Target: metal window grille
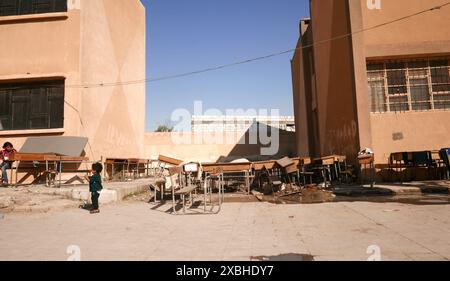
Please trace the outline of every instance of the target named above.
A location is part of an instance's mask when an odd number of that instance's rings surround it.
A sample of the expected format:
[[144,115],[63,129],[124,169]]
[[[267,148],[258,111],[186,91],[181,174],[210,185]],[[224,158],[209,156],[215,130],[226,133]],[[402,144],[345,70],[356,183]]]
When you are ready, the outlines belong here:
[[371,112],[375,113],[394,112],[422,111],[433,110],[450,110],[450,75],[449,58],[429,59],[420,59],[404,61],[370,62],[367,66],[368,83],[371,106]]

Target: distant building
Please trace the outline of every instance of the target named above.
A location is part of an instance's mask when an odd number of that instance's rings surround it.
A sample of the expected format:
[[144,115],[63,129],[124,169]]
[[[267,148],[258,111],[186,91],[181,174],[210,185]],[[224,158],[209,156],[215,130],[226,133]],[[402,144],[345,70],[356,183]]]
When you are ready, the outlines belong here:
[[355,162],[359,149],[370,148],[374,150],[376,163],[387,163],[391,152],[432,150],[450,146],[450,67],[450,6],[444,7],[409,17],[404,17],[442,4],[442,0],[382,0],[378,1],[356,0],[310,0],[311,17],[300,22],[300,37],[292,63],[292,70],[297,146],[297,152],[302,156],[320,156],[334,154],[346,154],[349,160]]
[[[145,9],[140,0],[0,0],[0,32],[1,36],[0,51],[0,142],[11,140],[19,150],[27,137],[38,136],[79,136],[88,137],[97,161],[101,156],[110,157],[142,157],[144,149],[145,111],[145,87],[144,83],[122,85],[121,82],[146,78],[146,22]],[[86,85],[98,85],[93,87],[83,87]],[[97,86],[103,82],[105,86]]]
[[247,130],[254,124],[258,123],[263,124],[286,131],[293,132],[295,131],[295,126],[294,117],[280,116],[192,116],[192,132],[242,132]]

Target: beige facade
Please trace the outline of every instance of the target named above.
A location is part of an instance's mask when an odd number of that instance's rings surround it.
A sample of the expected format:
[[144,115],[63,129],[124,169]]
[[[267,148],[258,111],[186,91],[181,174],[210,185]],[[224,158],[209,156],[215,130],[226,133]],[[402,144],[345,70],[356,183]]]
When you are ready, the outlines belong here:
[[301,38],[292,61],[292,69],[295,111],[297,127],[297,150],[300,155],[317,156],[332,154],[343,154],[355,162],[358,150],[369,147],[374,150],[377,163],[386,163],[391,152],[432,150],[450,146],[450,138],[446,137],[450,129],[450,29],[449,6],[402,19],[398,19],[444,4],[438,0],[382,0],[378,1],[356,0],[310,0],[311,19],[303,20],[300,25]]
[[20,83],[26,89],[27,83],[38,81],[64,80],[64,122],[61,128],[16,130],[0,130],[0,142],[11,141],[19,149],[28,136],[88,136],[93,152],[86,149],[86,155],[97,160],[101,157],[144,157],[145,101],[145,84],[141,83],[124,85],[120,82],[145,79],[146,75],[145,16],[145,8],[139,0],[69,0],[67,12],[59,12],[13,16],[0,16],[0,33],[2,40],[0,47],[0,84]]

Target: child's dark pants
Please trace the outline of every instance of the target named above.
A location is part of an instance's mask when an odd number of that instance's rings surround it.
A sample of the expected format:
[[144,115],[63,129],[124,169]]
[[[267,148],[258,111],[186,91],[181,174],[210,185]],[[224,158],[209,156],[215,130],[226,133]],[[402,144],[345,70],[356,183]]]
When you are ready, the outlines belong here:
[[99,204],[98,202],[100,194],[97,192],[92,192],[91,195],[92,206],[94,210],[98,210],[99,208]]

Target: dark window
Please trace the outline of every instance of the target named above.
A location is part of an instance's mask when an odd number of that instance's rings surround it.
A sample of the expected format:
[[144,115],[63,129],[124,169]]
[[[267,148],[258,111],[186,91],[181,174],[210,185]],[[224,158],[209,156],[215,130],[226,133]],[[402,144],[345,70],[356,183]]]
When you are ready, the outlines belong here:
[[18,15],[37,14],[44,13],[63,12],[67,12],[67,0],[0,0],[0,16],[11,16]]
[[15,130],[38,129],[42,129],[63,128],[64,116],[64,81],[48,81],[46,82],[23,83],[5,84],[0,84],[0,130]]
[[450,92],[450,77],[449,64],[448,60],[439,60],[435,61],[430,61],[431,76],[432,80],[432,84],[433,92]]
[[388,93],[391,95],[399,94],[403,94],[407,93],[407,85],[406,72],[405,63],[399,62],[401,63],[387,63],[386,65],[387,77],[388,89]]
[[434,97],[434,103],[435,109],[446,109],[446,110],[450,109],[450,94],[435,94]]
[[393,95],[395,96],[390,96],[389,100],[390,102],[390,111],[393,112],[402,112],[409,111],[409,109],[408,96],[404,95]]

